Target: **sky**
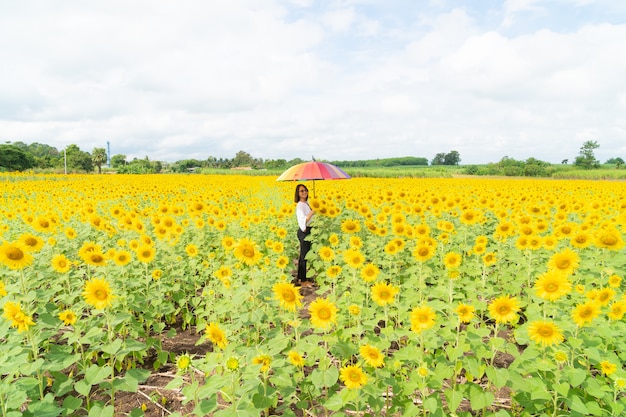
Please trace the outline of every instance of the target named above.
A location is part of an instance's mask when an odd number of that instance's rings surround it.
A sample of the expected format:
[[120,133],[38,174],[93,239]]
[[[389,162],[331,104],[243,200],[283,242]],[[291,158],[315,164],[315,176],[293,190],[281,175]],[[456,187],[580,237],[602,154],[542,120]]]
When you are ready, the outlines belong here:
[[44,143],[61,150],[72,143],[91,153],[95,147],[111,149],[109,154],[171,162],[185,159],[232,158],[241,150],[261,159],[356,160],[412,156],[432,159],[436,154],[458,151],[462,165],[499,162],[504,156],[522,161],[531,158],[554,163],[572,162],[589,139],[600,145],[594,152],[599,161],[626,156],[626,1],[608,0],[181,0],[63,0],[0,0],[0,142]]

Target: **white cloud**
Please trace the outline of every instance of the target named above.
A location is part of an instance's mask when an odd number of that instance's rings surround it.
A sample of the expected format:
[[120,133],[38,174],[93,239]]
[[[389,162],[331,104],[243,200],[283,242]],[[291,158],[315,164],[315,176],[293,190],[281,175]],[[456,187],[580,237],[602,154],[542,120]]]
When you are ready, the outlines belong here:
[[[170,161],[211,156],[232,158],[240,149],[265,159],[308,157],[333,160],[362,159],[410,155],[432,158],[436,153],[458,150],[463,163],[495,162],[505,155],[521,159],[533,157],[554,162],[575,158],[584,139],[598,140],[601,159],[623,155],[626,139],[625,86],[626,25],[604,21],[599,17],[576,21],[565,30],[547,25],[526,30],[519,23],[537,14],[550,16],[557,1],[509,1],[500,9],[444,8],[446,2],[431,2],[420,6],[411,1],[385,6],[371,1],[341,1],[324,6],[312,1],[236,0],[226,2],[106,1],[52,3],[28,0],[0,5],[0,140],[46,143],[61,148],[74,142],[87,152],[110,141],[112,153]],[[485,15],[517,19],[515,33],[482,22]],[[608,8],[607,3],[588,1],[589,6]],[[575,7],[586,7],[582,0]]]

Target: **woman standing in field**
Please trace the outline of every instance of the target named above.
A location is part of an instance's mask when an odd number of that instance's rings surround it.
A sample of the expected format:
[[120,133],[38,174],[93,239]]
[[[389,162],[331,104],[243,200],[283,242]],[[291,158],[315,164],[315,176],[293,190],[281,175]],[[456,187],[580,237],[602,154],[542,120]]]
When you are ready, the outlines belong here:
[[298,184],[296,187],[294,201],[297,205],[296,210],[296,214],[298,225],[297,235],[300,243],[300,252],[298,262],[297,279],[297,283],[304,287],[312,286],[312,281],[308,280],[306,274],[307,270],[306,265],[306,256],[311,247],[311,242],[305,238],[310,234],[311,228],[309,225],[314,213],[309,204],[308,203],[308,188],[302,184]]

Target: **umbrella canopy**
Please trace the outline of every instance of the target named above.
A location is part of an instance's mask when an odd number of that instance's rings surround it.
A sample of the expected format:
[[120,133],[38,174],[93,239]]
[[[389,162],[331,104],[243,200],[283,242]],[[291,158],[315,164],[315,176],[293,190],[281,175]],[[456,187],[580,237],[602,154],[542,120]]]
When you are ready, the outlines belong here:
[[346,179],[352,178],[341,169],[334,165],[327,163],[315,161],[308,162],[295,165],[289,168],[278,177],[277,181],[287,181],[310,180],[323,180]]
[[[277,179],[277,181],[324,180],[329,180],[348,179],[352,178],[348,174],[338,167],[329,163],[314,161],[310,161],[292,166],[282,173]],[[313,181],[313,183],[313,189],[315,186]]]

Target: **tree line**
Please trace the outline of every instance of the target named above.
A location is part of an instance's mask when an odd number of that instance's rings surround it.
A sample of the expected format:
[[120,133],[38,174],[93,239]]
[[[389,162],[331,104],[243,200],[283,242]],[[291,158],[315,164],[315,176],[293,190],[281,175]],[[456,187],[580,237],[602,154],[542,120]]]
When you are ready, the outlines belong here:
[[[148,157],[127,161],[127,156],[122,154],[113,155],[109,158],[105,149],[97,147],[90,152],[83,151],[77,145],[73,144],[60,151],[56,148],[49,145],[36,142],[29,144],[20,142],[0,144],[0,172],[36,170],[62,172],[102,172],[103,166],[119,173],[131,173],[135,174],[173,172],[181,173],[199,171],[206,169],[228,169],[246,167],[252,169],[281,170],[306,161],[299,158],[289,160],[283,159],[268,159],[256,158],[243,150],[236,153],[235,158],[218,158],[211,156],[204,160],[194,159],[185,159],[170,163],[159,161],[151,161]],[[552,164],[535,158],[519,161],[506,156],[496,163],[490,163],[483,166],[466,166],[465,171],[469,174],[482,174],[528,176],[549,176],[554,169]],[[352,161],[346,160],[326,161],[343,168],[362,167],[376,167],[445,165],[454,166],[461,162],[459,151],[453,150],[446,153],[437,153],[430,161],[426,158],[412,156]],[[590,140],[583,143],[573,165],[586,169],[600,168],[600,163],[595,156],[594,152],[600,145],[595,141]],[[622,158],[617,157],[606,160],[606,164],[613,164],[619,169],[624,163]],[[567,158],[561,163],[568,164]]]

